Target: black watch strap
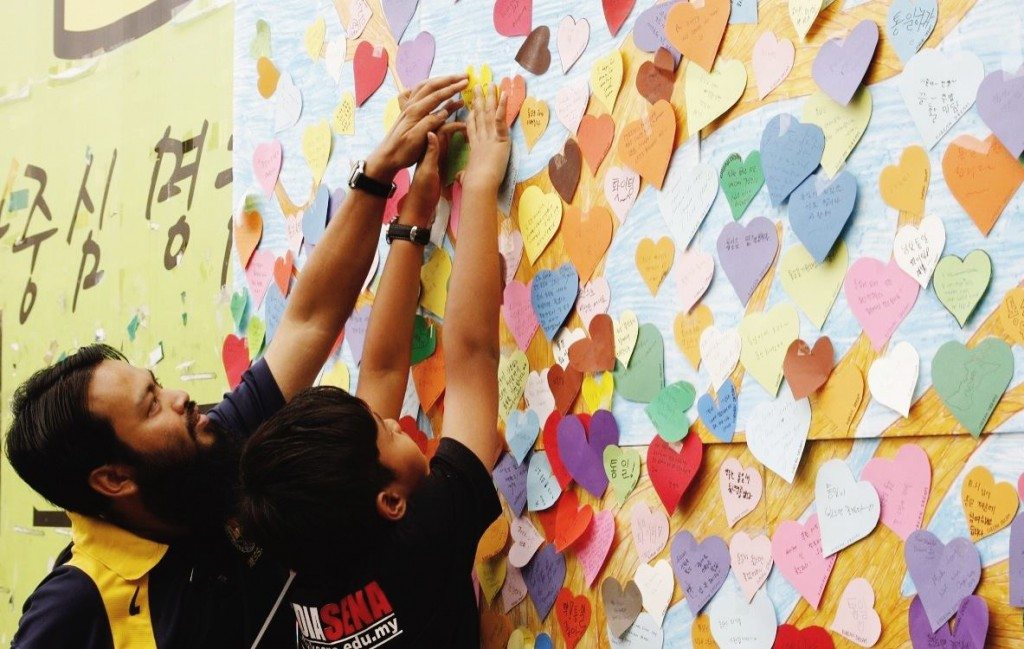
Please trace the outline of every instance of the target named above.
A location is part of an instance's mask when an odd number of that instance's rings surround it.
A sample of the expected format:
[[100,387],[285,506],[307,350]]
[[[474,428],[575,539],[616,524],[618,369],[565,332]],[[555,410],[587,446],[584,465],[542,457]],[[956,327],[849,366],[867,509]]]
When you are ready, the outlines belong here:
[[430,242],[430,228],[426,228],[401,224],[394,218],[389,226],[385,236],[386,241],[389,245],[396,240],[402,240],[411,242],[420,245],[425,245]]
[[365,161],[360,161],[356,163],[349,180],[349,187],[353,189],[358,189],[374,196],[387,199],[391,198],[396,190],[396,186],[394,182],[388,183],[384,183],[372,178],[365,173]]

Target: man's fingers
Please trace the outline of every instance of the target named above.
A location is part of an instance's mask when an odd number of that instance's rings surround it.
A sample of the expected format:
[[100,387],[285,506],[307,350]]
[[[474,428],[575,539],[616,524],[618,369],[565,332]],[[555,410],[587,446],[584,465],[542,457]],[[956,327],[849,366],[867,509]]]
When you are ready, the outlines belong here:
[[412,96],[412,101],[417,101],[431,92],[461,80],[468,80],[468,77],[464,74],[451,75],[435,77],[422,82],[413,89]]
[[464,78],[446,85],[425,95],[410,105],[410,113],[417,118],[432,112],[445,101],[450,99],[467,87],[468,81]]
[[430,168],[436,169],[438,166],[440,147],[438,136],[432,132],[427,132],[427,147],[421,165]]

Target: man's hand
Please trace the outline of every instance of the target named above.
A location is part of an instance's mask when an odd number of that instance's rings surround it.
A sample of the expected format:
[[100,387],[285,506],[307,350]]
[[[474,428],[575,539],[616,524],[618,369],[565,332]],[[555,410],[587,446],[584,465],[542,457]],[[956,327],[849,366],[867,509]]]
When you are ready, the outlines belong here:
[[497,99],[498,89],[492,85],[485,89],[485,96],[481,96],[480,87],[474,88],[474,101],[466,124],[467,136],[470,148],[469,160],[464,177],[463,184],[478,183],[485,187],[496,189],[501,183],[505,175],[509,159],[511,146],[508,127],[505,121],[505,115],[507,99],[505,95]]
[[464,89],[468,82],[465,74],[429,79],[409,93],[399,116],[391,130],[380,145],[367,160],[367,174],[379,180],[392,177],[399,170],[415,163],[423,157],[427,142],[427,133],[438,130],[453,112],[462,107],[461,99],[451,99]]
[[399,223],[421,227],[430,227],[441,193],[441,172],[440,165],[446,156],[448,140],[453,133],[464,130],[466,125],[459,123],[450,123],[443,126],[436,132],[427,132],[427,146],[423,158],[418,164],[408,193],[402,201],[399,219]]

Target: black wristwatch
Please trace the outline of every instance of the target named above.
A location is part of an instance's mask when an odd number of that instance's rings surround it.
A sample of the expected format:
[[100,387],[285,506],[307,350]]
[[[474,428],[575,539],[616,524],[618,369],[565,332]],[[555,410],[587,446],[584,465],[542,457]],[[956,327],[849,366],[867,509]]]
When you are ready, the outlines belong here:
[[411,242],[420,245],[425,245],[430,242],[430,228],[423,228],[413,225],[412,226],[398,223],[398,216],[391,220],[385,236],[388,246],[395,240],[402,240]]
[[392,197],[396,190],[396,186],[394,182],[388,183],[381,182],[372,178],[365,173],[365,160],[360,160],[355,165],[349,180],[349,187],[353,189],[358,189],[367,193],[381,198],[388,199]]

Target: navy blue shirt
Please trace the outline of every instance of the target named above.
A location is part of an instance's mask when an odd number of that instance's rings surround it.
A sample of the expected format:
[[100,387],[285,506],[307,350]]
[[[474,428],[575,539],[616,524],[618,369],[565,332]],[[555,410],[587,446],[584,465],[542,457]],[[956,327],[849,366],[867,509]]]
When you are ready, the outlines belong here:
[[[213,530],[204,538],[194,538],[171,544],[163,558],[149,573],[149,606],[158,649],[249,648],[284,585],[288,572],[260,555],[262,551],[225,530]],[[91,578],[76,567],[64,565],[71,557],[70,545],[57,560],[57,565],[27,600],[11,649],[109,649],[113,647],[110,627],[100,594]],[[239,385],[207,414],[213,422],[246,437],[285,404],[283,396],[267,364],[261,359],[245,372]],[[295,646],[295,624],[292,612],[284,608],[277,613],[260,646],[274,648]]]

